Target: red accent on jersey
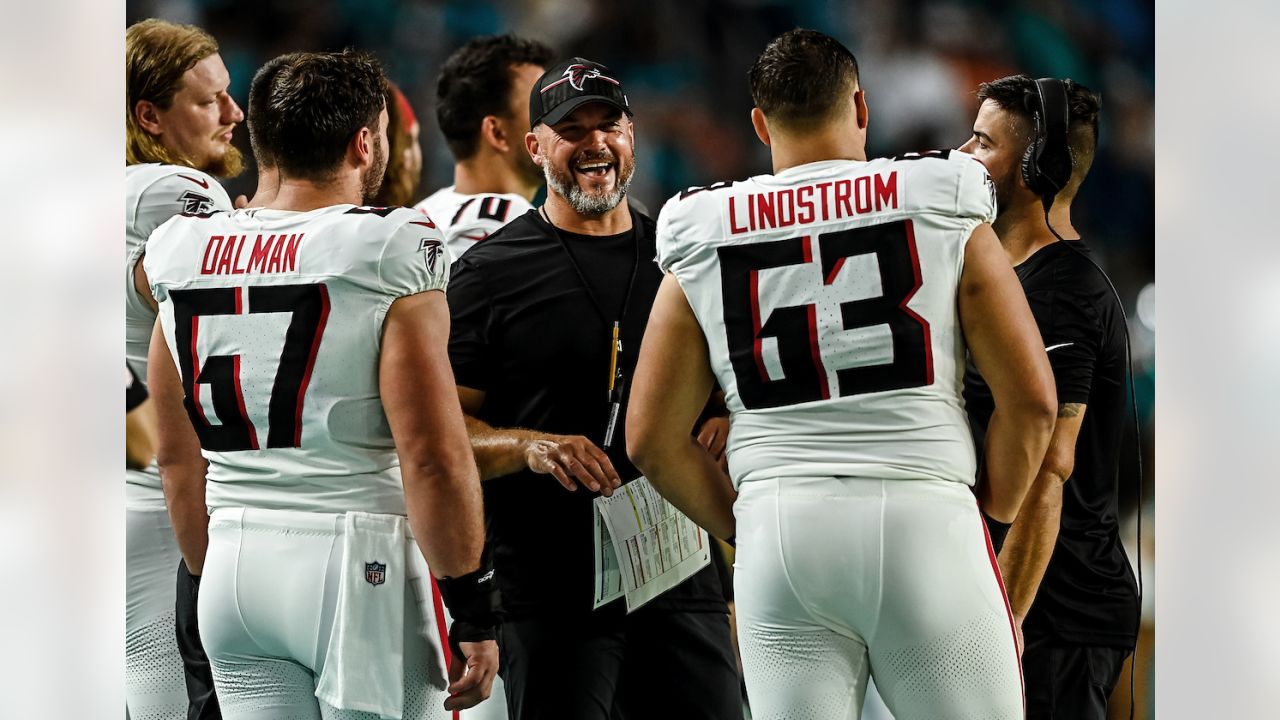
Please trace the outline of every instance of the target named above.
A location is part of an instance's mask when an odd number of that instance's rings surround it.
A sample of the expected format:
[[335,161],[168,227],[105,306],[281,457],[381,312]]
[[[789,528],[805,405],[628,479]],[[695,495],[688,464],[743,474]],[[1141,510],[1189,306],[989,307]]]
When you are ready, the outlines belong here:
[[190,350],[192,361],[192,394],[193,404],[201,419],[207,426],[209,423],[200,401],[200,365],[197,347],[199,332],[199,315],[194,315],[191,320],[191,333]]
[[301,447],[303,403],[318,353],[330,309],[330,302],[327,287],[323,284],[319,284],[319,290],[322,302],[321,314],[318,322],[315,337],[309,355],[306,367],[299,387],[295,417],[295,428],[294,447]]
[[830,271],[824,279],[824,285],[830,286],[839,274],[847,258],[844,256],[837,258]]
[[906,218],[905,226],[915,281],[915,285],[900,303],[900,308],[921,325],[924,336],[924,351],[926,367],[926,386],[933,384],[934,378],[930,324],[922,317],[909,308],[908,304],[922,286],[922,276],[912,220]]
[[761,328],[761,316],[759,304],[758,279],[759,270],[751,269],[749,279],[752,318],[753,326],[753,354],[761,382],[769,382],[770,378],[763,360],[762,343],[760,336]]
[[199,179],[195,178],[179,173],[177,176],[192,182],[207,190],[210,187],[208,181],[204,179]]
[[820,344],[816,318],[816,304],[807,304],[806,309],[811,355],[820,382],[821,396],[822,400],[830,400],[830,394],[829,379],[822,360]]
[[[237,354],[232,356],[234,385],[239,411],[247,426],[251,449],[258,450],[259,445],[255,427],[251,420],[247,411],[240,376],[240,366],[241,356]],[[237,292],[237,313],[239,313],[240,305],[240,288],[236,288]]]

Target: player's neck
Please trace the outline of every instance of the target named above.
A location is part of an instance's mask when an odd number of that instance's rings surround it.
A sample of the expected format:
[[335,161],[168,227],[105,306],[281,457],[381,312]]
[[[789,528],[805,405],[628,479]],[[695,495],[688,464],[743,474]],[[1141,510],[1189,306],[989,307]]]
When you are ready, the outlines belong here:
[[790,168],[821,161],[838,160],[867,161],[866,152],[862,139],[855,133],[850,132],[847,126],[833,124],[821,130],[801,136],[789,137],[776,137],[771,147],[773,172],[776,174]]
[[309,180],[294,178],[281,178],[280,186],[274,198],[265,206],[271,209],[301,212],[342,204],[363,205],[363,196],[358,175],[353,173],[348,177],[340,177],[328,182],[320,183]]
[[248,201],[245,207],[266,207],[273,201],[279,191],[280,179],[277,168],[259,167],[258,181],[254,196]]
[[625,196],[615,208],[598,217],[586,217],[580,214],[564,199],[554,192],[550,192],[542,208],[550,222],[559,230],[583,235],[604,236],[617,235],[632,229],[632,222],[627,200]]
[[[1037,198],[1029,202],[1020,203],[1000,215],[993,226],[1012,265],[1017,266],[1041,249],[1059,240],[1046,225],[1042,203]],[[1057,201],[1049,213],[1049,221],[1057,232],[1065,239],[1074,240],[1080,237],[1070,220],[1070,201]]]
[[454,177],[454,192],[465,195],[472,195],[484,193],[520,195],[531,201],[540,183],[535,182],[531,184],[521,179],[516,172],[505,163],[502,158],[494,155],[487,155],[481,152],[474,157],[455,164]]

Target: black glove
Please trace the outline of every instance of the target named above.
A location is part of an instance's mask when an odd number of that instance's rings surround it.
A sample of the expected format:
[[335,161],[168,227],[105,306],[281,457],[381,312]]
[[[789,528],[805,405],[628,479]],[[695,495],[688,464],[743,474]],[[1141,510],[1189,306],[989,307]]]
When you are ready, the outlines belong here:
[[494,571],[486,553],[482,558],[480,568],[468,574],[456,578],[446,577],[437,581],[443,601],[453,619],[448,635],[451,649],[457,655],[464,656],[460,648],[460,642],[477,642],[496,639],[503,613],[499,591],[495,579]]

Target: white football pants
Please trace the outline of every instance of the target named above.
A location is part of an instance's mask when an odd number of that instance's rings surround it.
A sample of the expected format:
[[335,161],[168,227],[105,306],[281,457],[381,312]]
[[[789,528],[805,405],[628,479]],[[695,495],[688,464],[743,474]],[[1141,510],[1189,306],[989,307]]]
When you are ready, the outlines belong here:
[[1016,720],[1024,716],[1021,671],[1007,601],[975,498],[968,487],[952,482],[818,478],[787,478],[743,484],[734,508],[737,521],[735,584],[739,638],[750,705],[755,720],[859,720],[869,673],[897,720]]
[[162,497],[157,500],[158,491],[126,485],[126,703],[131,720],[181,720],[186,717],[188,701],[183,668],[176,641],[175,610],[176,576],[181,558]]
[[[209,542],[199,598],[199,621],[202,640],[210,660],[224,720],[377,720],[377,714],[337,709],[317,699],[314,695],[324,664],[333,627],[343,553],[343,514],[244,509],[241,517],[228,517],[217,511],[210,521]],[[435,619],[436,601],[426,563],[413,540],[405,538],[406,568],[404,623],[404,720],[446,720],[453,715],[444,710],[447,682],[439,627]]]

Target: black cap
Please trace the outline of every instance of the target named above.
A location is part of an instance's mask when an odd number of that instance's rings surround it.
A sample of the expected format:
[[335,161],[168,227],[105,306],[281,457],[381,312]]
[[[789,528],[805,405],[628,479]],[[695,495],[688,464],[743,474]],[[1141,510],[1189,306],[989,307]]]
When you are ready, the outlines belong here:
[[540,123],[551,125],[561,121],[576,108],[588,102],[603,102],[614,106],[628,115],[632,115],[626,96],[619,81],[609,75],[606,66],[578,57],[560,63],[547,70],[532,87],[530,101],[530,128],[535,127]]

